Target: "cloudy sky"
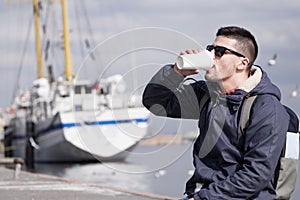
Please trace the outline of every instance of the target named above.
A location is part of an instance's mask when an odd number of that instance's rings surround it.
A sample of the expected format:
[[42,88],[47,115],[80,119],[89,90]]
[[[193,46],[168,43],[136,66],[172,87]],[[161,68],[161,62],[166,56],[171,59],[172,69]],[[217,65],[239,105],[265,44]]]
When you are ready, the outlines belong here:
[[[292,98],[291,93],[300,83],[300,67],[298,63],[300,38],[300,1],[292,0],[263,1],[259,0],[246,1],[234,0],[201,1],[191,0],[134,0],[130,1],[106,0],[68,0],[68,8],[72,54],[72,62],[74,69],[74,73],[82,73],[82,63],[88,51],[94,50],[96,56],[100,54],[101,60],[94,65],[98,70],[92,70],[86,75],[97,74],[98,79],[101,73],[99,65],[111,65],[115,72],[130,61],[134,62],[136,66],[140,66],[135,72],[143,82],[147,82],[153,73],[160,67],[159,63],[164,64],[168,62],[173,63],[177,53],[185,49],[204,46],[214,40],[216,30],[221,26],[232,25],[242,26],[248,29],[256,36],[259,46],[259,56],[256,64],[260,65],[267,71],[273,82],[277,84],[282,91],[282,101],[290,106],[300,113],[300,105],[299,96]],[[34,46],[34,35],[32,19],[32,9],[31,0],[1,0],[0,9],[1,28],[0,37],[0,55],[1,59],[0,66],[0,91],[1,95],[0,107],[7,107],[12,101],[15,88],[25,89],[29,87],[31,82],[36,76]],[[59,20],[55,16],[60,16],[59,6],[49,7],[47,1],[43,1],[43,10],[41,16],[41,21],[59,27]],[[275,52],[278,56],[276,65],[271,67],[267,65],[268,60]],[[77,41],[87,37],[91,45],[90,49]],[[60,45],[59,32],[50,35],[58,35],[52,43],[56,47]],[[54,66],[55,76],[60,75],[63,71],[58,66]],[[56,60],[52,65],[62,65],[63,61]],[[128,74],[129,69],[125,67],[123,74]],[[139,52],[135,54],[130,53],[133,49]],[[61,53],[52,53],[56,55]]]

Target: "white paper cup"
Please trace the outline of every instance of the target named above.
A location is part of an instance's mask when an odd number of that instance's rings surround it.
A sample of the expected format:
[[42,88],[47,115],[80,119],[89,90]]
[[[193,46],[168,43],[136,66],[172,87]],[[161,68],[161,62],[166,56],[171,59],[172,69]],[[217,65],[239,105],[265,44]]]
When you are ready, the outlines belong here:
[[194,69],[209,70],[214,64],[213,56],[212,53],[206,50],[204,50],[196,54],[187,54],[178,56],[177,61],[176,59],[176,64],[179,69]]

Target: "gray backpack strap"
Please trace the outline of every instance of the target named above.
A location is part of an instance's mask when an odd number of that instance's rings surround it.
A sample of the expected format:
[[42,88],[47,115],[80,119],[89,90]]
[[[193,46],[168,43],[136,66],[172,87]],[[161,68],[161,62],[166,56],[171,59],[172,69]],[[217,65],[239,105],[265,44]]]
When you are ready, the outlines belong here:
[[240,121],[240,127],[242,134],[244,134],[244,130],[249,120],[250,116],[250,111],[253,103],[257,96],[258,95],[253,95],[255,96],[246,96],[246,98],[243,106],[242,109]]

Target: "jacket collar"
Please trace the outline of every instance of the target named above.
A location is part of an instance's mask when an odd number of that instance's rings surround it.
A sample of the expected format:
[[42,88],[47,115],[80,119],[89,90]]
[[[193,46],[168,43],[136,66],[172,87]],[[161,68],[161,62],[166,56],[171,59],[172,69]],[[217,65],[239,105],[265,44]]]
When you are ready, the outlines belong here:
[[255,88],[260,82],[262,78],[262,71],[259,67],[255,66],[253,66],[251,70],[251,76],[245,81],[240,85],[238,89],[240,89],[248,93],[249,92]]
[[228,105],[232,104],[233,105],[240,105],[242,102],[245,96],[251,91],[260,83],[262,79],[263,73],[260,67],[254,66],[253,66],[251,70],[251,76],[240,85],[235,91],[230,94],[221,95],[219,94],[216,95],[217,92],[215,92],[215,97],[216,96],[215,98],[223,99],[223,100],[227,101]]

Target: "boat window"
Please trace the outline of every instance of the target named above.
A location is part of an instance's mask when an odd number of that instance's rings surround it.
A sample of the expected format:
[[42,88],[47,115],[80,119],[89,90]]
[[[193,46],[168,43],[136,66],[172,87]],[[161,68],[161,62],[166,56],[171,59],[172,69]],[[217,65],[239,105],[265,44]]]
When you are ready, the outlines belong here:
[[75,86],[75,90],[74,88],[75,94],[81,94],[81,86],[77,86],[79,85]]
[[84,85],[86,94],[91,94],[92,92],[92,87],[85,86]]

